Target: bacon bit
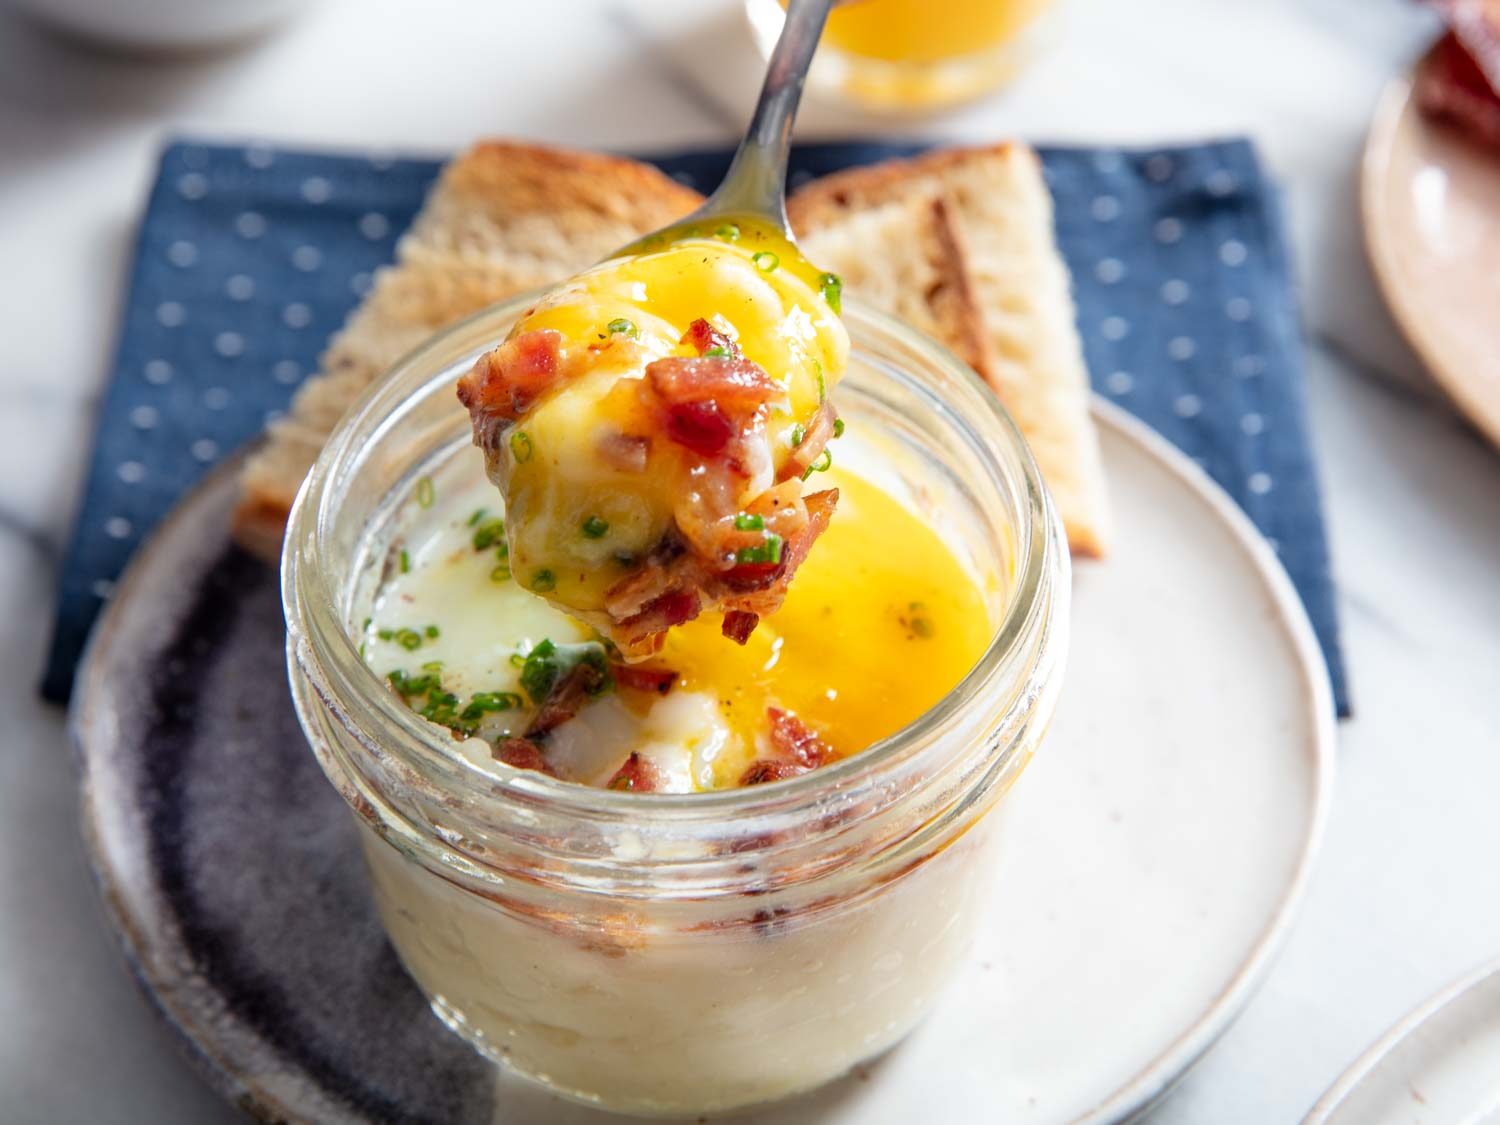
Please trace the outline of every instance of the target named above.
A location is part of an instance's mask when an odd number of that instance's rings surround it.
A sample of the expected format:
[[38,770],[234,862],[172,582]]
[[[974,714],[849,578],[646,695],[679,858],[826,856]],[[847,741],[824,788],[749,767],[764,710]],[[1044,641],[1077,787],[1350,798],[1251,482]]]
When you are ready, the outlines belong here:
[[784,780],[809,772],[809,768],[792,762],[770,759],[757,759],[739,779],[739,786],[749,786]]
[[787,461],[778,475],[778,481],[800,478],[821,455],[828,441],[832,438],[838,416],[836,410],[829,401],[819,407],[806,431],[800,444],[793,448]]
[[771,727],[770,735],[773,748],[780,754],[794,763],[807,769],[814,769],[827,763],[833,756],[832,748],[808,728],[794,713],[770,706],[767,712]]
[[652,792],[660,788],[662,778],[657,767],[638,752],[632,752],[626,760],[607,783],[607,788],[635,792]]
[[1415,86],[1417,102],[1425,113],[1432,117],[1452,122],[1479,140],[1493,146],[1500,146],[1500,95],[1485,68],[1485,56],[1500,75],[1500,27],[1487,45],[1475,27],[1466,38],[1457,30],[1449,32],[1437,41],[1418,65]]
[[676,403],[667,408],[667,434],[671,440],[704,457],[716,457],[723,453],[734,436],[734,427],[715,402]]
[[667,630],[697,617],[702,605],[699,593],[693,590],[673,589],[661,594],[645,604],[639,612],[618,623],[621,633],[618,643],[626,655],[648,655],[660,650]]
[[760,621],[758,614],[737,610],[725,613],[722,625],[722,635],[740,645],[745,645]]
[[481,356],[469,373],[460,379],[457,389],[458,398],[469,411],[479,435],[481,419],[493,425],[496,421],[513,422],[526,413],[538,398],[563,377],[562,333],[549,329],[525,331]]
[[651,440],[646,437],[613,432],[600,439],[597,446],[600,457],[611,467],[622,472],[642,472],[646,469]]
[[575,716],[587,697],[598,693],[605,683],[604,673],[596,666],[583,661],[576,664],[556,682],[527,727],[526,738],[542,737]]
[[748,415],[782,393],[782,389],[757,363],[738,357],[667,357],[653,362],[646,367],[646,382],[668,407],[684,403],[714,402],[728,416]]
[[492,751],[492,756],[498,761],[519,769],[537,771],[550,776],[555,776],[554,772],[546,760],[540,747],[530,740],[523,738],[507,738],[496,745]]
[[668,693],[680,675],[676,670],[650,668],[634,665],[617,663],[611,665],[611,670],[617,685],[621,688],[643,692],[664,695]]
[[713,348],[723,348],[729,356],[739,358],[742,353],[736,341],[726,334],[718,330],[706,319],[700,318],[693,321],[680,340],[681,345],[694,347],[701,355]]

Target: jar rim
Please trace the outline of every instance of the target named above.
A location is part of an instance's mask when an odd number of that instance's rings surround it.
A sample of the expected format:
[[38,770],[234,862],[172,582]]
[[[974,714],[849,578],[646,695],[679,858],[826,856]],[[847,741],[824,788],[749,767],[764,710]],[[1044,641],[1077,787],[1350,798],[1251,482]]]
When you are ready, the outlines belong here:
[[[396,698],[363,659],[343,617],[335,574],[323,559],[323,534],[358,455],[397,422],[402,404],[417,397],[462,358],[500,340],[539,292],[531,292],[472,314],[409,353],[362,394],[337,425],[303,483],[289,517],[282,562],[282,593],[291,653],[306,668],[305,652],[332,683],[316,685],[320,697],[356,697],[376,709],[386,730],[400,733],[400,745],[372,745],[368,736],[359,736],[369,749],[421,765],[487,799],[545,806],[548,812],[603,823],[621,823],[641,816],[684,824],[750,819],[781,813],[835,790],[846,793],[879,781],[883,773],[951,727],[971,700],[1026,660],[1052,596],[1051,571],[1069,565],[1059,519],[1019,427],[981,378],[936,342],[894,318],[846,296],[843,313],[856,349],[861,338],[884,336],[963,387],[967,403],[947,404],[947,423],[969,439],[973,450],[1021,483],[1012,592],[984,650],[970,670],[942,698],[907,725],[841,760],[775,784],[686,793],[635,793],[590,786],[508,766],[489,769],[468,760],[448,732],[420,717]],[[905,375],[936,396],[917,370]],[[312,607],[320,607],[332,620],[320,623]]]

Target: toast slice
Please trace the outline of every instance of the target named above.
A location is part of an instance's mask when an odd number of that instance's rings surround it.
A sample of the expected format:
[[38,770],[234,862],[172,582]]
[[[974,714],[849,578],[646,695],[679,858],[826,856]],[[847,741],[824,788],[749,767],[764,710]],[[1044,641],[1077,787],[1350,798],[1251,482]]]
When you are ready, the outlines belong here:
[[831,224],[811,230],[799,239],[800,248],[820,267],[838,273],[849,290],[865,302],[900,319],[941,343],[976,371],[993,369],[996,359],[974,291],[951,202],[941,193],[919,194],[850,213]]
[[411,229],[398,244],[396,264],[377,272],[372,289],[324,353],[320,371],[301,386],[285,418],[277,422],[240,472],[241,495],[233,519],[234,536],[246,548],[271,559],[279,555],[287,516],[302,481],[332,429],[355,399],[400,357],[438,331],[500,300],[567,278],[639,236],[682,217],[702,202],[702,196],[647,165],[614,156],[513,142],[483,142],[448,164]]
[[[1077,331],[1068,273],[1054,243],[1051,202],[1036,154],[1021,144],[955,149],[836,173],[808,184],[788,201],[792,223],[814,260],[846,269],[850,291],[930,332],[973,366],[995,391],[1025,435],[1061,513],[1074,555],[1099,556],[1105,552],[1108,536],[1108,509],[1097,436],[1089,413],[1090,389]],[[919,277],[946,280],[929,293],[908,282],[914,254],[928,264]],[[931,256],[941,244],[952,259],[943,267],[931,265]],[[925,226],[904,226],[902,221],[927,209],[931,214]]]

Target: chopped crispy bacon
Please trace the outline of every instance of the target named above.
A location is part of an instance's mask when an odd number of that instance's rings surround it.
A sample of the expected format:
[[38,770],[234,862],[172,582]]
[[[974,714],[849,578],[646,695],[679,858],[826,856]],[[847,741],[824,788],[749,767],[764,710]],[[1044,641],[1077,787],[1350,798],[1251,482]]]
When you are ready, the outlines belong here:
[[650,438],[622,433],[610,433],[599,440],[597,448],[602,459],[613,468],[622,472],[641,473],[646,469],[650,445]]
[[[1436,42],[1418,65],[1415,84],[1417,102],[1427,115],[1452,122],[1478,140],[1494,146],[1500,146],[1500,94],[1490,80],[1480,60],[1482,56],[1455,31],[1451,31]],[[1490,49],[1494,67],[1500,70],[1500,28],[1497,28],[1495,43]]]
[[666,407],[667,435],[671,440],[704,457],[716,457],[724,453],[735,435],[735,428],[715,402],[681,402]]
[[472,369],[458,382],[457,395],[474,420],[477,445],[482,420],[487,423],[486,432],[491,431],[496,423],[510,423],[524,415],[539,397],[563,377],[563,335],[553,329],[524,331],[481,356]]
[[681,345],[694,347],[700,355],[714,348],[722,348],[730,357],[740,357],[742,353],[737,342],[733,338],[717,329],[706,319],[700,318],[693,321],[680,340]]
[[688,403],[712,402],[731,418],[750,414],[782,393],[781,387],[757,364],[743,358],[729,357],[679,357],[660,358],[646,367],[646,382],[665,405],[672,406]]
[[622,765],[611,778],[606,787],[611,789],[638,792],[651,792],[660,788],[662,779],[656,766],[638,752],[632,752]]
[[803,435],[801,442],[794,447],[790,456],[778,475],[778,479],[782,481],[801,477],[822,454],[828,441],[833,437],[838,414],[831,402],[825,402],[818,409]]
[[616,663],[610,667],[616,683],[620,688],[664,695],[668,693],[680,674],[676,670],[651,668],[635,665]]
[[524,738],[508,738],[497,744],[491,753],[496,760],[519,769],[538,771],[554,777],[554,772],[546,760],[541,749],[536,743]]
[[833,756],[832,748],[808,728],[795,713],[771,706],[767,712],[770,722],[772,747],[784,758],[810,769],[826,764]]
[[605,684],[605,673],[596,665],[586,662],[578,662],[558,679],[533,717],[526,731],[527,738],[541,738],[563,723],[573,718],[589,696],[596,694]]
[[806,496],[805,503],[806,519],[797,531],[784,537],[781,558],[777,564],[739,564],[723,575],[724,584],[742,596],[729,602],[732,607],[765,616],[779,608],[793,575],[806,557],[814,542],[827,527],[838,499],[838,489],[832,489]]
[[758,614],[737,610],[733,610],[724,615],[722,626],[722,635],[740,645],[745,645],[759,623]]
[[739,786],[749,786],[788,779],[810,771],[806,768],[793,762],[769,759],[757,759],[739,778]]
[[702,608],[701,595],[694,589],[669,589],[644,605],[640,611],[618,623],[620,634],[617,643],[626,655],[646,655],[659,651],[667,630],[697,617]]
[[767,711],[770,726],[771,756],[757,759],[741,776],[739,784],[745,786],[782,780],[808,772],[828,763],[834,756],[832,748],[807,727],[793,712],[770,706]]

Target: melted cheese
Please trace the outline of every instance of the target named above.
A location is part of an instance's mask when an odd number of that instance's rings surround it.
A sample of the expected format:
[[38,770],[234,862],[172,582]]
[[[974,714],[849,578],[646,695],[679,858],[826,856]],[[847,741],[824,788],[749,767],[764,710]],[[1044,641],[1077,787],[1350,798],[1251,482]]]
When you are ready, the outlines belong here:
[[[762,623],[743,648],[722,638],[719,617],[711,614],[673,630],[655,665],[676,669],[681,677],[666,697],[619,690],[591,702],[547,739],[547,757],[560,777],[603,786],[633,750],[644,754],[677,792],[732,787],[766,744],[768,706],[790,709],[844,757],[908,725],[952,689],[976,662],[994,629],[990,606],[973,577],[923,519],[866,478],[837,467],[827,475],[842,493],[839,514],[806,560],[781,610]],[[561,645],[589,640],[590,630],[505,576],[496,549],[475,550],[471,513],[486,506],[496,516],[493,492],[476,482],[425,510],[406,539],[409,570],[396,569],[381,590],[364,638],[367,662],[379,674],[418,674],[435,662],[444,688],[466,703],[476,692],[514,692],[522,705],[484,716],[475,737],[461,743],[472,760],[497,769],[488,753],[491,742],[523,731],[531,714],[513,657],[548,638]]]

